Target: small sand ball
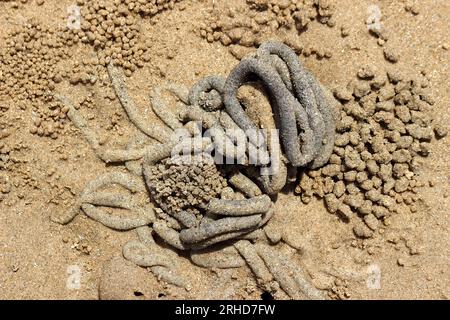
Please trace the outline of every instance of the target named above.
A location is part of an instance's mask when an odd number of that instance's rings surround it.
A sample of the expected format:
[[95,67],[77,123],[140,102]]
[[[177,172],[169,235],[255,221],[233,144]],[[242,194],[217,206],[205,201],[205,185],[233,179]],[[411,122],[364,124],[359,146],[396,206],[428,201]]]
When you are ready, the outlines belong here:
[[385,48],[384,52],[384,56],[389,62],[396,63],[400,59],[400,55],[396,49],[392,48]]
[[153,167],[146,174],[146,181],[153,199],[165,212],[169,213],[179,212],[183,210],[197,214],[199,213],[198,208],[203,208],[211,199],[219,196],[223,188],[227,186],[227,182],[223,176],[218,170],[213,160],[209,155],[201,154],[192,156],[183,156],[166,159]]
[[437,138],[440,139],[446,136],[447,136],[449,130],[448,129],[443,123],[439,123],[434,126],[434,131]]

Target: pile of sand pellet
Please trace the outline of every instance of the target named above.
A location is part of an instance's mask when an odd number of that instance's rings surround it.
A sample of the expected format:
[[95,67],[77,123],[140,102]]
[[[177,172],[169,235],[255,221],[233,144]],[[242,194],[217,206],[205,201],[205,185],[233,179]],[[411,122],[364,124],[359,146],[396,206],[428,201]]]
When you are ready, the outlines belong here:
[[[357,75],[359,80],[350,82],[346,88],[340,88],[334,91],[334,96],[342,102],[341,118],[338,124],[334,151],[327,165],[318,170],[304,171],[295,192],[301,195],[303,202],[308,203],[314,195],[324,199],[327,209],[353,224],[353,230],[358,237],[369,238],[378,229],[380,222],[395,213],[417,211],[417,202],[421,199],[417,192],[423,183],[418,175],[422,157],[428,156],[433,135],[432,120],[429,115],[434,102],[427,89],[429,80],[423,75],[414,79],[407,78],[395,69],[385,72],[378,71],[370,65],[360,69]],[[435,132],[438,138],[445,136],[446,132],[442,127],[436,125]]]
[[227,186],[227,182],[211,159],[200,156],[192,156],[192,161],[188,164],[184,163],[182,157],[169,158],[154,166],[146,177],[149,188],[152,198],[164,212],[171,213],[177,212],[184,210],[195,213],[199,212],[197,208],[202,208],[212,199],[218,197],[223,188]]
[[15,28],[7,35],[6,46],[0,50],[0,95],[0,100],[10,100],[22,110],[31,110],[33,116],[30,133],[56,138],[65,126],[67,109],[53,99],[52,92],[57,84],[63,81],[66,71],[59,65],[65,60],[71,57],[70,46],[67,42],[68,33],[64,30],[48,27],[44,27],[33,20],[23,26]]
[[[301,1],[293,0],[249,0],[244,3],[236,7],[232,6],[220,7],[220,3],[216,6],[219,8],[208,8],[205,21],[201,26],[199,31],[201,36],[209,42],[219,41],[225,46],[230,46],[230,50],[238,59],[242,58],[240,55],[238,46],[251,47],[255,47],[266,41],[274,32],[278,32],[283,41],[294,49],[297,53],[301,53],[304,48],[297,38],[288,36],[287,31],[294,30],[301,32],[307,29],[310,22],[316,20],[333,28],[336,24],[333,18],[334,6],[328,1],[320,0],[316,1],[310,0]],[[308,48],[305,52],[306,55],[315,54],[321,58],[331,58],[331,52],[327,51],[319,50],[315,48]]]
[[123,67],[127,76],[129,76],[139,67],[143,67],[145,63],[149,61],[149,57],[146,53],[147,49],[147,45],[140,41],[140,36],[141,30],[139,24],[139,18],[148,16],[151,17],[164,10],[173,9],[177,0],[139,1],[125,0],[103,1],[102,0],[90,1],[78,0],[77,3],[81,8],[80,12],[83,19],[81,23],[81,30],[75,29],[71,30],[69,41],[76,43],[80,42],[92,45],[97,53],[99,64],[105,66],[111,62],[115,65]]
[[0,58],[2,62],[0,65],[0,95],[9,97],[15,102],[27,100],[35,100],[38,98],[43,98],[48,91],[54,89],[56,84],[62,81],[62,75],[59,70],[55,70],[59,62],[70,57],[70,47],[66,44],[67,33],[50,27],[44,27],[33,21],[31,21],[24,26],[14,29],[7,35],[6,46],[1,49],[0,54]]

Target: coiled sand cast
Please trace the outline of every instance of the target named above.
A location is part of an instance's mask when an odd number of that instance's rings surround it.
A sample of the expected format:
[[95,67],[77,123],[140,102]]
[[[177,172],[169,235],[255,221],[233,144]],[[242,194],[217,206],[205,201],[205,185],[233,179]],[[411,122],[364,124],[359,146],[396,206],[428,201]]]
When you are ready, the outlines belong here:
[[[334,100],[302,65],[293,51],[286,45],[275,42],[265,42],[255,53],[241,61],[231,72],[227,79],[217,76],[209,76],[197,82],[190,90],[184,86],[171,83],[163,84],[152,90],[150,97],[153,110],[164,124],[148,123],[138,114],[137,109],[126,89],[121,70],[110,64],[108,71],[114,89],[131,122],[139,129],[139,134],[132,139],[125,150],[104,149],[73,105],[63,95],[58,98],[69,108],[68,117],[82,133],[100,159],[107,163],[124,163],[129,173],[114,171],[100,176],[86,185],[74,208],[64,216],[54,217],[55,222],[67,224],[80,212],[112,229],[121,230],[136,230],[139,239],[124,244],[123,257],[143,267],[148,267],[160,279],[174,285],[187,288],[189,284],[177,267],[177,255],[169,252],[187,251],[193,264],[206,268],[238,268],[247,265],[253,273],[261,289],[271,291],[275,282],[292,299],[306,296],[312,299],[324,299],[324,294],[309,283],[297,265],[273,247],[265,234],[264,227],[274,213],[273,204],[277,194],[296,173],[298,167],[316,168],[325,164],[330,156],[334,142]],[[270,101],[269,120],[254,122],[237,91],[245,85],[264,89]],[[163,91],[171,92],[180,102],[170,109],[162,100]],[[243,136],[247,138],[246,149],[238,148],[236,141]],[[104,207],[118,208],[121,214],[109,214]],[[120,192],[105,191],[114,184],[123,188]],[[154,241],[157,236],[169,245],[163,248]],[[280,135],[275,134],[270,129],[279,129]],[[216,162],[219,158],[225,159],[221,165]],[[139,201],[142,195],[147,201]],[[200,134],[207,129],[208,135]]]

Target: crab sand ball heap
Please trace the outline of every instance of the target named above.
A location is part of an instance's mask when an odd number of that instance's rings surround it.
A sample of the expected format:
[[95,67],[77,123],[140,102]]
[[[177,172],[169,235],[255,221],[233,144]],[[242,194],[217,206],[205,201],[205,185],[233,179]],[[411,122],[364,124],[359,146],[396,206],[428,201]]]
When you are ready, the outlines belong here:
[[423,159],[430,154],[430,143],[434,135],[438,138],[442,137],[441,126],[432,122],[429,112],[434,102],[426,87],[427,83],[419,78],[409,78],[393,68],[386,73],[366,65],[358,71],[359,82],[352,81],[346,88],[337,88],[334,93],[337,99],[342,101],[341,119],[336,127],[337,134],[332,154],[327,165],[317,170],[309,170],[302,175],[295,191],[301,195],[303,202],[308,203],[314,195],[323,199],[328,210],[353,226],[353,230],[356,236],[364,239],[373,237],[384,223],[393,215],[397,213],[417,211],[420,201],[419,187],[424,186],[418,173]]
[[[226,79],[220,76],[209,76],[200,80],[190,89],[174,83],[164,83],[152,90],[150,95],[153,111],[164,123],[147,123],[140,117],[124,83],[122,70],[110,64],[108,70],[115,91],[130,120],[139,130],[139,134],[131,139],[127,149],[106,149],[100,145],[94,133],[68,99],[58,96],[68,110],[68,116],[85,137],[99,157],[106,162],[123,163],[130,173],[116,172],[108,173],[89,183],[80,196],[74,209],[63,216],[53,218],[60,223],[69,223],[81,210],[88,216],[113,229],[137,231],[139,239],[126,244],[123,249],[123,257],[143,267],[149,267],[158,278],[176,286],[189,288],[189,284],[180,273],[175,252],[179,250],[186,252],[194,264],[206,268],[236,268],[248,265],[262,289],[274,292],[280,289],[291,298],[307,297],[319,299],[324,297],[322,292],[313,287],[296,264],[271,246],[265,233],[264,226],[274,214],[273,202],[277,194],[299,167],[318,168],[326,164],[334,147],[335,99],[303,67],[292,49],[282,43],[266,42],[255,53],[241,61]],[[243,106],[240,88],[246,86],[262,89],[269,98],[272,117],[268,129],[278,129],[281,134],[265,134]],[[236,141],[230,132],[244,134],[249,139],[244,152],[237,152]],[[167,106],[162,99],[162,91],[172,92],[179,100],[175,106]],[[104,191],[113,185],[122,186],[125,190],[119,193]],[[170,246],[160,247],[153,238],[161,239]],[[105,207],[120,209],[120,214],[106,212]],[[270,167],[277,169],[270,174],[263,172]],[[226,164],[216,161],[221,157],[227,159]],[[210,130],[208,135],[200,135],[205,130]],[[252,151],[257,151],[258,156],[255,160]],[[183,155],[174,150],[183,150]]]

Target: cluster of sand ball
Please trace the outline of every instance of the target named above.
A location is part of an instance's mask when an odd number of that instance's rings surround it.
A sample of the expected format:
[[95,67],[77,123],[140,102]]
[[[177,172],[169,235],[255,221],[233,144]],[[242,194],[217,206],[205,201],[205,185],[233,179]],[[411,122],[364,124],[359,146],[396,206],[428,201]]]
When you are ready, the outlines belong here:
[[[0,2],[8,2],[12,3],[13,8],[17,8],[19,4],[20,1],[21,4],[25,4],[31,2],[30,0],[17,0],[19,1],[12,0],[0,0]],[[46,2],[43,0],[37,0],[35,1],[37,5],[42,5]]]
[[184,157],[176,157],[166,159],[152,168],[146,175],[147,182],[152,197],[159,207],[169,214],[184,210],[196,214],[200,211],[194,208],[202,208],[213,198],[217,198],[220,194],[223,188],[227,187],[227,182],[212,160],[201,155],[190,158],[190,162],[186,163]]
[[140,28],[138,22],[139,16],[152,16],[164,10],[173,8],[176,0],[158,0],[148,1],[136,0],[92,1],[78,0],[77,3],[81,8],[81,29],[70,29],[70,41],[76,43],[80,42],[92,45],[97,52],[98,60],[99,64],[105,66],[111,62],[124,68],[125,74],[129,76],[139,67],[143,67],[145,63],[149,61],[149,57],[146,54],[147,48],[145,44],[140,41]]
[[65,128],[66,124],[67,114],[70,109],[66,106],[62,105],[62,103],[54,98],[52,94],[48,94],[45,98],[45,102],[46,108],[34,108],[33,112],[32,123],[30,127],[29,132],[33,134],[37,134],[39,136],[51,137],[53,139],[57,139],[60,133],[62,133]]
[[[13,143],[9,141],[0,140],[0,171],[10,171],[16,164],[28,162],[22,157],[17,154],[25,150],[29,150],[29,145],[20,140]],[[27,168],[24,173],[29,173],[29,168]]]
[[0,140],[0,169],[5,170],[9,169],[10,159],[10,153],[11,149],[9,145]]
[[100,67],[98,63],[98,58],[93,58],[91,59],[83,59],[80,61],[75,61],[71,67],[71,73],[68,77],[69,83],[73,85],[79,84],[88,85],[92,85],[96,83],[101,72]]
[[129,10],[144,17],[149,16],[153,16],[164,10],[170,10],[174,9],[175,3],[183,1],[181,0],[149,0],[151,1],[145,0],[121,0],[127,6]]
[[[319,0],[247,0],[244,6],[234,7],[226,7],[220,10],[208,9],[205,23],[200,28],[200,35],[209,42],[220,41],[223,45],[227,46],[235,44],[248,47],[259,46],[265,39],[267,33],[282,29],[293,29],[302,30],[306,29],[310,21],[315,20],[332,27],[336,24],[332,17],[334,12],[334,8],[329,1]],[[294,41],[290,44],[296,52],[301,52],[302,48],[299,42]]]
[[2,108],[2,106],[0,106],[0,140],[10,136],[13,126],[13,124],[9,122],[6,116],[4,116],[3,111],[6,108]]
[[0,95],[4,96],[8,96],[16,102],[22,100],[33,100],[44,96],[46,92],[55,88],[55,84],[62,81],[62,74],[56,70],[56,66],[62,61],[70,58],[70,49],[66,41],[67,34],[61,30],[42,26],[32,20],[31,22],[22,27],[17,28],[8,33],[5,41],[5,45],[0,52],[0,59],[2,62],[0,65]]
[[[417,189],[425,183],[416,175],[422,162],[420,158],[428,155],[430,151],[430,142],[433,138],[432,119],[428,116],[434,102],[427,91],[428,81],[425,76],[417,79],[408,79],[396,70],[381,74],[369,65],[360,69],[358,73],[359,80],[350,82],[346,88],[340,88],[334,91],[334,96],[343,103],[340,120],[338,124],[334,151],[327,165],[319,170],[303,172],[296,191],[307,204],[314,195],[324,199],[327,209],[347,221],[353,222],[354,231],[357,236],[364,238],[372,237],[374,232],[378,229],[380,220],[384,220],[392,214],[418,210],[417,203],[420,199]],[[434,128],[436,137],[440,138],[446,135],[446,130],[437,124]]]
[[25,25],[12,30],[7,36],[4,46],[0,51],[0,95],[3,100],[11,100],[24,110],[31,108],[34,116],[34,122],[29,132],[56,138],[59,130],[63,128],[67,110],[54,101],[51,94],[57,84],[61,82],[65,74],[64,70],[59,68],[59,64],[71,56],[70,48],[67,44],[67,33],[63,30],[40,26],[36,21],[31,21]]

